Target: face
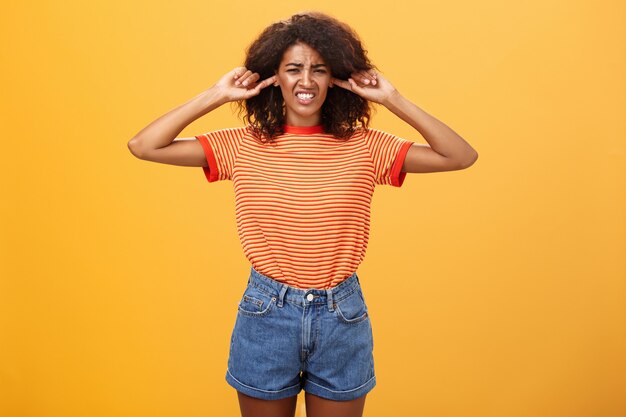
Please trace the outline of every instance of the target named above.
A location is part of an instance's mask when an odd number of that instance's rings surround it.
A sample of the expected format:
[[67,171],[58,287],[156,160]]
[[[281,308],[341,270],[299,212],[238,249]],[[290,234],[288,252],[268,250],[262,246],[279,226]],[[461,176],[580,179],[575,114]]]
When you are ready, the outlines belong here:
[[276,73],[277,79],[275,85],[279,85],[285,102],[286,124],[294,126],[312,126],[321,124],[321,109],[326,97],[328,88],[332,86],[330,69],[316,50],[303,43],[296,43],[286,50]]

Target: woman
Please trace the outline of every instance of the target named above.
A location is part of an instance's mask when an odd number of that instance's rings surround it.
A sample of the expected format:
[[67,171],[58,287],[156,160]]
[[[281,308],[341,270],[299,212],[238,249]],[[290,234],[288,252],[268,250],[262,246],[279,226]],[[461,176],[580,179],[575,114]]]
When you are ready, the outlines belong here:
[[[270,25],[248,48],[245,65],[227,73],[209,89],[146,126],[128,144],[132,153],[140,159],[176,165],[202,167],[207,181],[232,180],[235,190],[237,226],[244,251],[252,265],[231,338],[226,381],[237,390],[242,416],[293,416],[299,391],[304,388],[308,416],[362,416],[366,393],[375,387],[372,328],[356,270],[364,256],[369,234],[370,204],[375,185],[401,186],[407,173],[459,170],[473,165],[478,153],[451,129],[410,102],[370,63],[359,39],[349,26],[321,13],[303,13]],[[237,102],[247,124],[243,127],[221,129],[188,139],[175,137],[191,122],[227,102]],[[379,130],[368,128],[371,102],[383,105],[418,131],[431,145],[421,145]]]

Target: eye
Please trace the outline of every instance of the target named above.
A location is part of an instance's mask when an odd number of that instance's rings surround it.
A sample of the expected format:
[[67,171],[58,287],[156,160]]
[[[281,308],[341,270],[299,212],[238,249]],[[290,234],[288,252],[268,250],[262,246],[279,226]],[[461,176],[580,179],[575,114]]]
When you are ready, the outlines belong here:
[[291,72],[298,71],[298,69],[288,69],[287,72]]

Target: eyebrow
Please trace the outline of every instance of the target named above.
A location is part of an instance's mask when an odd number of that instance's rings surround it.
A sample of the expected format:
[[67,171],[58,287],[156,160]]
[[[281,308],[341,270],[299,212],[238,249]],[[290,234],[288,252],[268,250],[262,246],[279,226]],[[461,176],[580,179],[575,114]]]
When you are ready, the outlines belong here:
[[[285,65],[288,66],[290,65],[298,67],[303,67],[304,65],[300,63],[289,63]],[[326,67],[326,65],[324,64],[316,64],[311,66],[314,68],[321,67]]]

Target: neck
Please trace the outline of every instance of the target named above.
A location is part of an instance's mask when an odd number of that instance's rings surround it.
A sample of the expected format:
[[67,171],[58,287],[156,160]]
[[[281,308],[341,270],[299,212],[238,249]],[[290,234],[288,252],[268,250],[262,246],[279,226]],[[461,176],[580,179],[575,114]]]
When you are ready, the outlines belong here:
[[295,114],[292,112],[287,111],[285,119],[285,124],[292,126],[317,126],[321,124],[321,111],[316,112],[316,113],[306,116]]

